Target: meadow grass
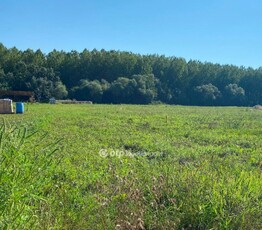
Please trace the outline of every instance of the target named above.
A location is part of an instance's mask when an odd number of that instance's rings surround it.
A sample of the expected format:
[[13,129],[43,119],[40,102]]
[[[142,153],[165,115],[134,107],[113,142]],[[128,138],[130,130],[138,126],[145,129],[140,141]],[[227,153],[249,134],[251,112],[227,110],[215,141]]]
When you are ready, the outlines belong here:
[[262,229],[262,140],[262,112],[248,108],[226,107],[192,107],[157,105],[59,105],[35,104],[28,106],[28,111],[19,115],[2,115],[0,134],[1,141],[0,150],[0,229],[183,229]]

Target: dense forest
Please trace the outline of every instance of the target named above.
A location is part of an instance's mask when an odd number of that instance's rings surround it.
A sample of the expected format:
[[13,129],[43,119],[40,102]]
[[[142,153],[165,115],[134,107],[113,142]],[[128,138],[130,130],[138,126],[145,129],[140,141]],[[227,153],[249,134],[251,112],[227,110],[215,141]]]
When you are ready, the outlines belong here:
[[222,65],[192,60],[188,61],[182,58],[156,55],[141,55],[128,52],[97,50],[90,51],[85,49],[81,52],[74,51],[68,52],[54,50],[46,55],[40,50],[34,51],[30,49],[22,51],[14,47],[9,49],[0,43],[0,90],[18,90],[33,91],[37,101],[47,101],[51,96],[60,99],[67,98],[79,100],[88,100],[98,103],[127,103],[138,104],[161,103],[189,105],[223,105],[250,106],[262,103],[262,68],[255,69],[228,65]]

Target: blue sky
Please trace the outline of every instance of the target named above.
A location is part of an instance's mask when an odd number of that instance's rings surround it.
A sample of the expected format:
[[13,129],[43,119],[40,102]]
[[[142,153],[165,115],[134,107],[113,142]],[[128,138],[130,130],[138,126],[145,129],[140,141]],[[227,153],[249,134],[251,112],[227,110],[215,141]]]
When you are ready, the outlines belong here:
[[24,50],[30,48],[35,50],[39,48],[46,54],[54,49],[69,51],[74,50],[81,51],[85,48],[91,50],[95,48],[99,49],[129,51],[142,54],[159,54],[169,56],[183,57],[187,60],[191,59],[216,63],[249,66],[256,68],[262,66],[262,1],[256,0],[148,0],[135,0],[129,1],[119,0],[11,0],[0,0],[0,42],[9,48],[16,46],[19,49]]

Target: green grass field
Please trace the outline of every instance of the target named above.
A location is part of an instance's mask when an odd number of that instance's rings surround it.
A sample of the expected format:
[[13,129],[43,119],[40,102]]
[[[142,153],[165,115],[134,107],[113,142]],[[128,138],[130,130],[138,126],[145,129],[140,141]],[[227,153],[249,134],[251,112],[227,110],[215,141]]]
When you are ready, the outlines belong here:
[[25,114],[1,115],[0,146],[0,229],[152,229],[262,229],[262,111],[246,108],[224,107],[192,107],[157,105],[55,105],[35,104],[29,106]]

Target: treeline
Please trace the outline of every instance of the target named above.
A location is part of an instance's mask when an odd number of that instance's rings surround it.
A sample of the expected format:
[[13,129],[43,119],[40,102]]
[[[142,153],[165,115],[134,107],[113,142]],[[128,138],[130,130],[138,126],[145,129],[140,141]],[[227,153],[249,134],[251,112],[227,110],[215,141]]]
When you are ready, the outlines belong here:
[[153,55],[139,55],[128,52],[97,50],[89,51],[85,49],[81,52],[74,51],[68,52],[54,50],[46,55],[39,50],[35,51],[29,49],[23,51],[13,48],[9,49],[0,43],[0,89],[33,91],[37,101],[47,101],[51,96],[60,99],[67,98],[81,100],[88,100],[98,103],[123,103],[144,104],[161,102],[172,104],[195,105],[226,105],[249,106],[262,103],[262,68],[257,69],[215,64],[190,60],[188,62],[182,58]]

